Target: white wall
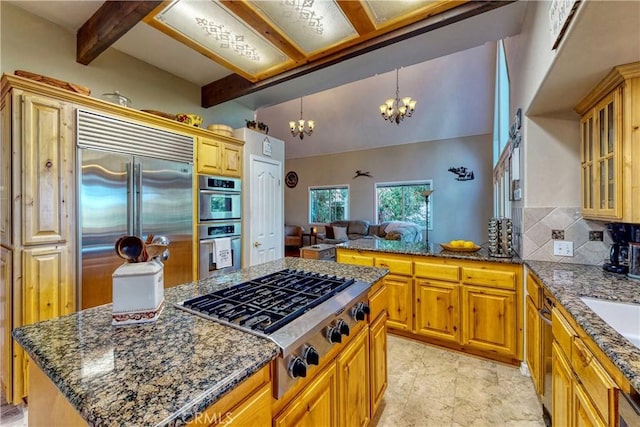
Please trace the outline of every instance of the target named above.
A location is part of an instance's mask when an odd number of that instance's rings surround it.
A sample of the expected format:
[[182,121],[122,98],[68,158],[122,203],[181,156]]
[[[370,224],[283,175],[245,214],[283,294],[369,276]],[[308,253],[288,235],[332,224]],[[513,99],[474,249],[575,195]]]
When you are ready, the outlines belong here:
[[[310,186],[348,184],[350,189],[350,219],[365,219],[375,224],[375,183],[433,179],[434,194],[429,198],[433,211],[433,231],[429,231],[429,241],[435,243],[444,242],[454,239],[473,240],[478,243],[487,242],[487,221],[492,215],[492,178],[491,135],[480,135],[366,150],[330,155],[286,160],[286,171],[294,170],[299,176],[299,184],[293,189],[285,188],[285,220],[287,224],[301,225],[309,230],[308,190]],[[474,171],[475,179],[471,181],[456,181],[454,173],[448,172],[449,167],[464,166]],[[361,177],[354,179],[356,170],[369,171],[373,178]]]
[[75,62],[76,40],[74,34],[59,26],[25,11],[7,2],[0,1],[0,72],[12,75],[15,70],[23,70],[45,75],[89,87],[92,91],[91,96],[100,98],[102,94],[116,90],[133,100],[132,108],[157,110],[172,113],[190,112],[200,115],[204,118],[203,127],[213,123],[224,123],[234,127],[240,127],[245,125],[244,119],[253,119],[253,111],[244,107],[237,103],[227,103],[223,106],[204,109],[200,107],[200,87],[111,48],[104,52],[87,67]]

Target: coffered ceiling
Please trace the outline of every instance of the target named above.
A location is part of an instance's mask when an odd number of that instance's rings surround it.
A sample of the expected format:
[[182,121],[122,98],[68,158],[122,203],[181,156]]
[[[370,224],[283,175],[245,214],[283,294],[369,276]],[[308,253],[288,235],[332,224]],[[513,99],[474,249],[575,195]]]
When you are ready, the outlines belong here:
[[246,96],[325,69],[346,60],[373,53],[389,46],[509,5],[512,1],[394,0],[279,0],[259,1],[255,0],[89,1],[24,1],[8,0],[27,10],[64,26],[77,33],[77,62],[88,65],[108,48],[113,47],[201,86],[203,107],[208,107]]

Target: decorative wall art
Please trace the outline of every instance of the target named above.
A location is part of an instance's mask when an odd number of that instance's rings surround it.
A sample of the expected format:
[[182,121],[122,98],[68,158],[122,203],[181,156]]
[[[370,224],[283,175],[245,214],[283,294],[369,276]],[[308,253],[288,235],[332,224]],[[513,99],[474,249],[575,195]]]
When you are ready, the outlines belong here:
[[463,166],[461,166],[456,168],[452,167],[447,170],[457,175],[456,180],[459,181],[466,181],[473,180],[474,178],[474,172],[471,170]]
[[287,187],[292,188],[296,187],[298,183],[298,176],[296,172],[294,171],[289,171],[286,175],[285,180]]
[[364,176],[367,177],[372,178],[372,175],[367,171],[365,172],[358,170],[355,171],[355,177],[354,175],[353,179]]

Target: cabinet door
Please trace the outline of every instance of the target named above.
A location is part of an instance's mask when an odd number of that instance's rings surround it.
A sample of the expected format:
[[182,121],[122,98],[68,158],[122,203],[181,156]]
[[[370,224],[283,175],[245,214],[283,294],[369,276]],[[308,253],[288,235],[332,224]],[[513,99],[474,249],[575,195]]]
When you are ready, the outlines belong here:
[[0,291],[0,320],[2,328],[2,334],[0,337],[0,348],[2,383],[2,394],[6,401],[13,403],[12,386],[13,377],[11,368],[13,359],[12,354],[12,339],[11,332],[13,328],[12,316],[12,288],[13,284],[12,277],[12,251],[0,246],[0,276],[1,280]]
[[543,320],[539,317],[538,310],[531,297],[527,297],[526,304],[526,362],[529,368],[532,380],[536,391],[538,395],[542,394],[543,381],[542,354],[542,344],[541,340],[542,324]]
[[366,326],[354,339],[336,360],[337,374],[339,427],[362,427],[368,425],[370,418],[369,350],[368,342],[369,330]]
[[412,283],[413,279],[409,277],[399,276],[389,274],[383,279],[388,291],[388,315],[387,326],[392,328],[410,331],[412,330]]
[[12,164],[11,123],[11,112],[10,95],[2,98],[0,109],[0,193],[0,241],[2,245],[9,246],[12,244],[12,234],[11,223],[12,207],[11,192],[12,188],[11,181]]
[[54,100],[33,95],[22,95],[22,170],[23,174],[22,201],[22,233],[24,245],[60,243],[69,239],[69,227],[72,222],[73,211],[70,205],[75,187],[73,176],[74,165],[73,150],[73,117],[70,105]]
[[271,425],[271,397],[271,384],[266,384],[240,405],[235,408],[225,415],[220,414],[212,425],[213,426],[242,427],[265,427]]
[[591,216],[595,214],[595,206],[594,191],[595,187],[594,158],[594,112],[592,110],[581,118],[581,171],[582,197],[582,214]]
[[386,324],[387,316],[385,311],[371,324],[369,333],[370,349],[370,354],[371,406],[371,419],[378,409],[387,386],[387,345]]
[[515,356],[517,352],[516,295],[513,291],[468,286],[464,286],[462,301],[463,323],[463,344],[480,350],[492,352],[508,356]]
[[222,147],[222,174],[228,176],[238,177],[242,177],[242,147],[229,144],[225,143]]
[[590,400],[585,390],[580,383],[574,381],[573,386],[572,414],[575,427],[605,427],[607,424],[602,418]]
[[213,139],[199,137],[197,144],[197,173],[202,174],[217,175],[222,173],[222,156],[223,142]]
[[621,137],[619,127],[621,123],[620,101],[621,87],[603,99],[595,108],[595,139],[597,143],[594,170],[596,177],[595,181],[597,185],[595,189],[597,215],[600,217],[617,219],[621,218],[621,204],[620,200],[621,190]]
[[442,340],[458,343],[460,342],[459,295],[459,290],[460,286],[458,284],[446,283],[421,279],[416,279],[416,309],[415,313],[416,323],[415,329],[418,334]]
[[293,402],[276,417],[273,423],[274,427],[287,427],[291,426],[302,427],[313,427],[320,426],[333,427],[337,426],[337,418],[336,373],[335,364],[332,363],[322,372],[307,386],[302,394],[293,400]]
[[559,426],[571,426],[573,406],[572,400],[573,388],[572,371],[569,363],[564,355],[559,345],[554,341],[552,345],[552,414],[553,424]]

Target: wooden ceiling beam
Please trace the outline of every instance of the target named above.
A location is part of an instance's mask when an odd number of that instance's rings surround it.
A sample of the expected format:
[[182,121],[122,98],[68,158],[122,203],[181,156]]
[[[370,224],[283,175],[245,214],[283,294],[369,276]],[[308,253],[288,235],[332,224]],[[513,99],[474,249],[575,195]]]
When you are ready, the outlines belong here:
[[362,36],[376,31],[376,27],[368,15],[362,2],[349,0],[347,1],[339,0],[338,5],[342,10],[348,19],[361,37]]
[[378,49],[440,28],[509,4],[516,0],[497,1],[478,1],[470,2],[435,17],[426,19],[382,35],[300,66],[272,77],[253,83],[236,74],[230,75],[201,87],[201,107],[207,108],[268,88],[322,69],[338,63]]
[[76,61],[84,65],[88,65],[145,17],[149,13],[163,2],[154,0],[144,1],[116,1],[108,0],[86,21],[78,31],[76,36],[77,42]]
[[306,57],[304,53],[261,16],[257,11],[246,2],[234,0],[224,0],[220,2],[228,9],[265,38],[277,48],[296,62],[303,61]]

